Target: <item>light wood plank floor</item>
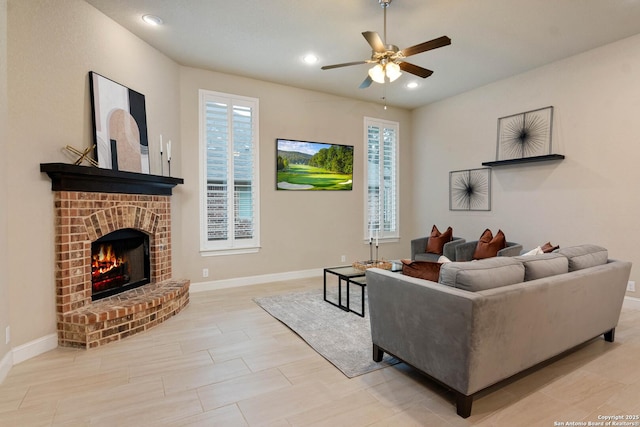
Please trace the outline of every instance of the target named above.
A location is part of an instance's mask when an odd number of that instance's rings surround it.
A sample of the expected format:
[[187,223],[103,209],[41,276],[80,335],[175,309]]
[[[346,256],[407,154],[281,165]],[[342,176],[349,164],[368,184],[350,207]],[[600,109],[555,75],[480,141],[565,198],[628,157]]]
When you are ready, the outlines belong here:
[[177,316],[146,333],[90,351],[60,348],[14,366],[0,388],[0,426],[363,426],[555,426],[570,422],[598,422],[600,416],[640,414],[640,306],[626,303],[616,333],[616,342],[611,344],[597,338],[568,355],[479,397],[474,403],[471,417],[465,420],[457,416],[450,392],[434,384],[402,363],[349,380],[292,332],[256,305],[252,297],[322,287],[321,277],[191,294],[190,306]]

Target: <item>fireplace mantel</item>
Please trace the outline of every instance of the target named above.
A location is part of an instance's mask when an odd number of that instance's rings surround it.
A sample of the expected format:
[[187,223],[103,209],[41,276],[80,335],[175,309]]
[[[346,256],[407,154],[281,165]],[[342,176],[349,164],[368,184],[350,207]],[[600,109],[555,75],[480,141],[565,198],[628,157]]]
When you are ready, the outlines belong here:
[[156,195],[171,196],[173,187],[184,182],[183,178],[178,178],[114,170],[85,166],[61,163],[40,163],[40,171],[48,174],[52,181],[52,191],[73,191]]

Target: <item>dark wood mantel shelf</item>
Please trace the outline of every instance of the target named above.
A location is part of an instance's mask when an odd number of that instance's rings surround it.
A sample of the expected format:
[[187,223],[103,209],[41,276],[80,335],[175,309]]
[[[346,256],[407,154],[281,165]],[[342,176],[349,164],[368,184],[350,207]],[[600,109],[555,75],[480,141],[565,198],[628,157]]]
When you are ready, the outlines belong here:
[[483,162],[482,165],[492,167],[512,165],[526,163],[533,163],[538,162],[563,160],[565,157],[564,155],[556,154],[550,154],[548,155],[536,156],[503,160],[495,161]]
[[184,183],[184,179],[171,177],[121,171],[62,163],[40,163],[40,171],[48,174],[52,182],[52,191],[74,191],[157,195],[171,195],[173,187]]

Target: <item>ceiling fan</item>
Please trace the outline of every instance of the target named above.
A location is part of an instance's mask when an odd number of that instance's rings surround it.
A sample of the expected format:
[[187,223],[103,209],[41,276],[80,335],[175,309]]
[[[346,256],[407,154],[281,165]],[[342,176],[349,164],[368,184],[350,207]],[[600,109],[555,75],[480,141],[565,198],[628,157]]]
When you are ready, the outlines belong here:
[[368,63],[375,64],[368,72],[368,75],[359,87],[361,89],[368,88],[373,81],[381,84],[385,82],[385,76],[391,82],[395,81],[402,74],[401,70],[415,75],[422,78],[428,77],[434,72],[425,68],[403,61],[407,57],[430,50],[446,46],[451,44],[451,39],[447,35],[400,50],[396,45],[386,44],[386,10],[393,0],[378,0],[384,11],[384,39],[381,39],[378,33],[373,31],[365,31],[362,34],[372,48],[372,54],[370,59],[366,60],[324,66],[320,69],[325,70]]

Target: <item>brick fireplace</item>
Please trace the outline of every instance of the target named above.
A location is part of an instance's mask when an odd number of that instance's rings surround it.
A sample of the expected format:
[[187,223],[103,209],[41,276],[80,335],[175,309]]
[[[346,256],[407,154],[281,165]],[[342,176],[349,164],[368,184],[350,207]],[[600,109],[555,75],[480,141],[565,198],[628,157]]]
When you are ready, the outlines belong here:
[[[41,170],[51,176],[55,207],[55,271],[58,341],[60,346],[87,348],[97,347],[149,329],[181,311],[189,302],[189,281],[172,279],[171,248],[171,189],[176,185],[182,183],[182,179],[108,170],[81,166],[61,164],[41,164]],[[91,277],[92,243],[113,232],[128,229],[138,230],[149,237],[150,283],[92,302],[92,281]]]

